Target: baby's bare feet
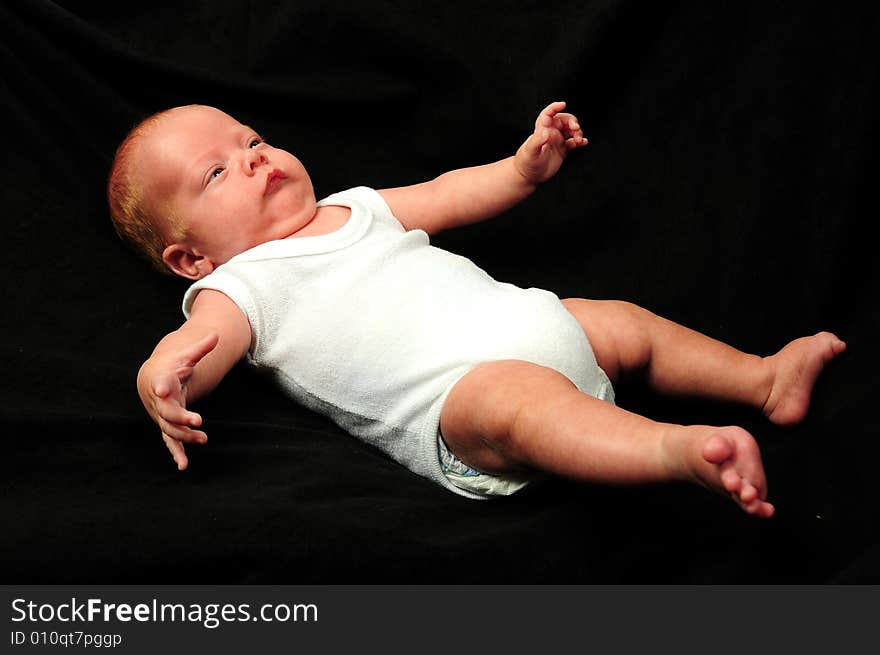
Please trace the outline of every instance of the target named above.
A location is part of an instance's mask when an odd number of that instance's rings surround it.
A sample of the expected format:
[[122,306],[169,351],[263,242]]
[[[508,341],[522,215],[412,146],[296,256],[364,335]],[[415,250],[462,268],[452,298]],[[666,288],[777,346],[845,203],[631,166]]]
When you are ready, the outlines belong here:
[[821,332],[813,336],[801,338],[790,342],[775,355],[765,358],[765,362],[772,366],[773,378],[771,389],[763,407],[764,414],[773,422],[780,425],[791,425],[801,422],[807,414],[813,387],[819,375],[827,364],[836,356],[844,351],[846,344],[830,332]]
[[774,514],[774,506],[766,501],[767,493],[767,484],[759,449],[755,439],[744,429],[734,426],[725,427],[689,426],[677,432],[672,441],[667,443],[681,454],[686,478],[723,495],[729,496],[746,512],[757,517],[768,518]]
[[774,506],[766,501],[767,493],[767,484],[759,449],[755,439],[742,428],[732,426],[716,429],[705,438],[701,452],[704,464],[698,461],[697,474],[701,481],[712,489],[721,492],[727,492],[734,501],[750,514],[763,518],[770,518],[775,512]]

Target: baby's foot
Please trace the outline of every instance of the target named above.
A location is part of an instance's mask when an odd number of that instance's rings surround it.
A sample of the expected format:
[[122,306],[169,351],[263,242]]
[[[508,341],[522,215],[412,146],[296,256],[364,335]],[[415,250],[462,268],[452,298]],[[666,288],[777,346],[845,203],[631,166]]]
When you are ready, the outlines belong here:
[[689,479],[723,495],[728,495],[746,512],[757,517],[768,518],[774,514],[774,506],[766,501],[767,493],[766,479],[758,446],[754,438],[744,429],[734,426],[724,427],[692,426],[682,435],[685,439],[681,442],[685,447],[685,460]]
[[810,402],[812,390],[817,378],[827,364],[836,356],[845,350],[846,344],[830,332],[821,332],[813,336],[797,339],[789,343],[776,354],[764,359],[773,366],[773,381],[768,397],[763,406],[763,412],[773,422],[780,425],[792,425],[800,422],[805,418]]

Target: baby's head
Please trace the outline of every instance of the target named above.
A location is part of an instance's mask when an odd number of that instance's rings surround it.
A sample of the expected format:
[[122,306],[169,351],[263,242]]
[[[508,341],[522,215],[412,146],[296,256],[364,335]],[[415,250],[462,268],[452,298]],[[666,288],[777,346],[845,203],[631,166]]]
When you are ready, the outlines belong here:
[[270,146],[254,131],[218,109],[198,104],[161,111],[138,124],[118,147],[108,182],[108,200],[113,223],[120,236],[148,259],[157,270],[199,280],[237,254],[266,241],[285,238],[310,222],[317,208],[312,183],[301,162],[290,153]]

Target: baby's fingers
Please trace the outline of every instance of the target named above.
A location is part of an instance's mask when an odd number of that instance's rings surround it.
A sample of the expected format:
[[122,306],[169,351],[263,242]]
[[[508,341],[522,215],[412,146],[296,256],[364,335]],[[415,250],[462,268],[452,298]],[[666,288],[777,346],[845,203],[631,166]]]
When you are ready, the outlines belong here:
[[180,352],[180,357],[183,364],[189,367],[193,367],[202,359],[216,347],[219,341],[219,334],[213,331],[201,339],[191,346]]
[[578,120],[574,115],[567,113],[559,113],[554,117],[553,122],[555,128],[562,134],[565,139],[565,146],[570,150],[586,145],[589,141],[584,136]]
[[171,423],[183,426],[192,427],[200,427],[202,423],[202,417],[197,413],[186,409],[175,399],[161,399],[156,404],[156,411],[158,416]]
[[558,101],[550,104],[541,111],[535,123],[536,128],[545,127],[552,127],[554,123],[554,117],[565,108],[566,104],[564,101]]
[[191,429],[188,426],[172,423],[159,416],[158,424],[163,433],[180,442],[203,444],[207,442],[207,436],[203,431]]
[[567,113],[559,113],[554,116],[553,123],[555,127],[561,131],[569,133],[574,133],[580,130],[580,126],[577,118],[573,114]]
[[187,468],[188,464],[188,460],[186,456],[183,444],[169,436],[163,432],[162,437],[176,464],[177,464],[178,470],[183,470]]
[[157,375],[152,382],[152,390],[155,395],[160,398],[165,398],[170,395],[175,388],[179,386],[179,380],[173,375],[169,373]]
[[576,137],[572,137],[566,140],[565,145],[568,150],[571,150],[588,145],[589,142],[588,139],[582,136],[578,136]]

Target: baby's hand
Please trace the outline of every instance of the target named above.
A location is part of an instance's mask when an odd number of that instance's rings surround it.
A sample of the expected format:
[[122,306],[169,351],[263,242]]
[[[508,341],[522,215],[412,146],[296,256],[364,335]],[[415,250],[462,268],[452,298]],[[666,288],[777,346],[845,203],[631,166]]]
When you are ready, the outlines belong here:
[[526,140],[516,153],[514,164],[520,174],[532,184],[542,183],[556,174],[569,150],[587,145],[588,141],[583,135],[576,117],[568,113],[559,113],[567,106],[564,101],[552,103],[541,112],[536,121],[534,133]]
[[158,357],[154,354],[143,366],[138,376],[138,391],[146,410],[160,428],[166,445],[180,470],[184,470],[188,464],[183,442],[205,444],[208,436],[202,431],[194,428],[201,426],[203,418],[197,413],[186,410],[187,383],[199,361],[216,347],[220,337],[215,333],[206,336],[191,346],[177,352],[165,353]]

